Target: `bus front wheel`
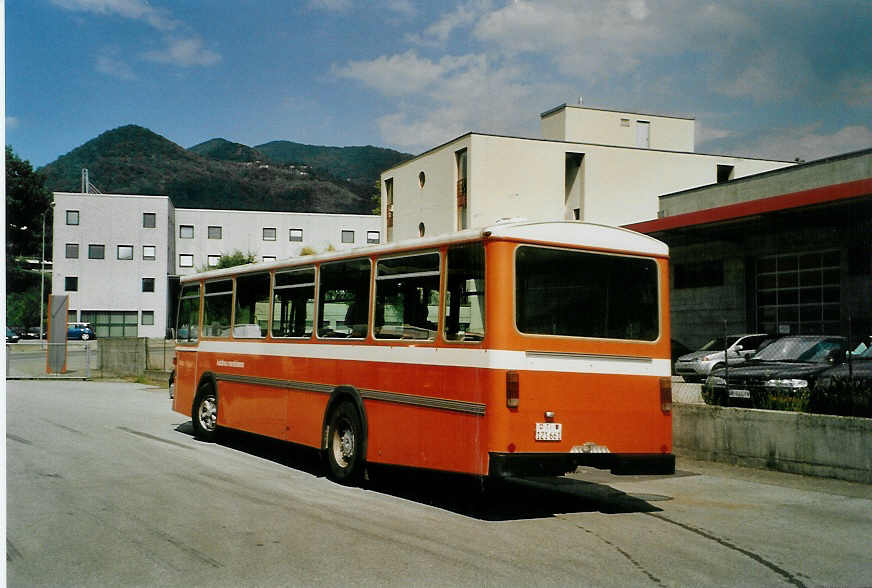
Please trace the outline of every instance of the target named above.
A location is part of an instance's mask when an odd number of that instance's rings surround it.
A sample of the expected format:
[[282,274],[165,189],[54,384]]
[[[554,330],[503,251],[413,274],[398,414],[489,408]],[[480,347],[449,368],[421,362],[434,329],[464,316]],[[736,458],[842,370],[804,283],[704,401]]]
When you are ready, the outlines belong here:
[[327,424],[326,439],[326,451],[330,478],[336,482],[346,485],[354,485],[361,480],[364,467],[362,421],[357,409],[351,402],[343,401],[332,412]]
[[207,384],[200,387],[194,402],[192,413],[193,426],[195,437],[204,441],[214,441],[217,435],[217,424],[218,404],[217,397],[212,387]]

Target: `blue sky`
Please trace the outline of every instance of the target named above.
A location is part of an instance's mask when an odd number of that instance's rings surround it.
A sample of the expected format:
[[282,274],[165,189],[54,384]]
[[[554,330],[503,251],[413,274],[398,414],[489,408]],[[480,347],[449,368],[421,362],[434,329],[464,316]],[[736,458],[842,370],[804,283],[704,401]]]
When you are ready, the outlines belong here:
[[872,146],[872,4],[868,1],[706,1],[582,0],[419,2],[408,0],[287,0],[6,0],[6,142],[36,166],[45,165],[106,130],[130,123],[144,126],[187,148],[216,136],[251,145],[279,139],[322,145],[377,145],[417,153],[469,131],[539,137],[539,113],[583,95],[586,106],[697,117],[697,152],[808,160]]

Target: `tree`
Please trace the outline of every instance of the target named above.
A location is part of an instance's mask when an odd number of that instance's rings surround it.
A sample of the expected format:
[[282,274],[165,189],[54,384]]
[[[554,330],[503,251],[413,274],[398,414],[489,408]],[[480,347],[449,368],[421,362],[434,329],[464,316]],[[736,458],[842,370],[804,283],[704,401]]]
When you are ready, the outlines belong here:
[[256,256],[253,252],[244,253],[240,250],[235,250],[229,254],[222,254],[216,266],[211,266],[203,267],[199,269],[200,272],[237,266],[256,262]]
[[[30,163],[17,157],[10,146],[6,146],[6,289],[9,294],[20,294],[20,298],[12,300],[7,296],[7,308],[23,309],[22,303],[35,297],[35,314],[39,314],[39,295],[26,296],[30,291],[39,289],[39,273],[27,269],[21,261],[22,257],[40,258],[42,240],[43,214],[50,210],[51,196],[44,186],[44,177],[39,173],[34,171]],[[46,257],[50,259],[51,237],[51,218],[46,218]],[[17,316],[17,321],[32,320],[26,316]]]
[[[17,157],[11,147],[6,145],[6,185],[7,255],[12,257],[29,256],[38,256],[41,248],[43,214],[50,208],[51,194],[44,188],[45,178],[39,173],[34,171],[30,163]],[[50,228],[51,218],[47,218],[47,229]],[[50,239],[46,239],[47,245],[50,245]]]

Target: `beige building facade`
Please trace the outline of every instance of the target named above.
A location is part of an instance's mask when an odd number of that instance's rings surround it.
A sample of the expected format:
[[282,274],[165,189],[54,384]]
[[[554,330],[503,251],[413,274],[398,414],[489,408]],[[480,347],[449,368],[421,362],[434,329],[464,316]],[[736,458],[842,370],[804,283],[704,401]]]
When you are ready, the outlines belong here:
[[[572,219],[617,226],[658,218],[658,195],[716,183],[794,165],[790,162],[693,153],[694,119],[637,114],[565,105],[541,114],[543,139],[537,139],[468,133],[381,173],[382,230],[388,241],[453,232],[461,229],[487,226],[505,217],[538,220]],[[636,147],[636,141],[647,140],[648,147]]]

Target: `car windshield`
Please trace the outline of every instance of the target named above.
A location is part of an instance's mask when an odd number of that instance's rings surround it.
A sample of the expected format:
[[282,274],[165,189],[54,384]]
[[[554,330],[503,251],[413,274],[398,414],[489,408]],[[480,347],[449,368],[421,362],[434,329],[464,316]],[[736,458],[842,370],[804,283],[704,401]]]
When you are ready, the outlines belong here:
[[839,340],[829,339],[815,339],[786,337],[775,341],[759,352],[754,356],[754,360],[771,361],[817,362],[826,359],[829,353],[840,348],[842,344]]
[[[723,336],[718,338],[715,338],[706,343],[706,344],[699,349],[702,351],[724,351],[724,340]],[[739,338],[738,336],[728,336],[726,339],[727,343],[727,347],[731,347]]]

